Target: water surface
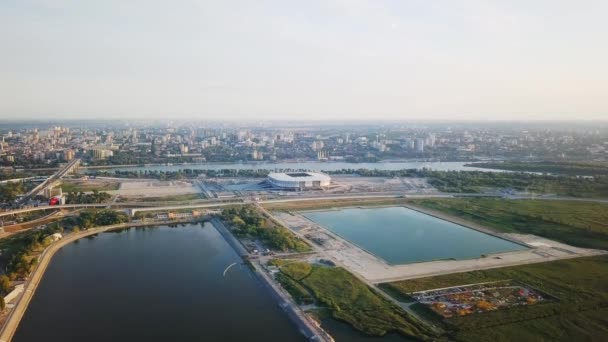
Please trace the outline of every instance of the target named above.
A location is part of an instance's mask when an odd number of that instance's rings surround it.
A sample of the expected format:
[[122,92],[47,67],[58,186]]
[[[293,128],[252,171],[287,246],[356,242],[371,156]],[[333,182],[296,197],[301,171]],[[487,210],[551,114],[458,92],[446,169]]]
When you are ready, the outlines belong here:
[[[240,264],[241,259],[209,223],[182,227],[134,228],[117,232],[104,233],[90,239],[82,239],[66,246],[57,252],[47,270],[14,337],[14,342],[47,341],[300,341],[305,340],[267,291],[257,280],[248,268]],[[230,268],[223,277],[225,268],[234,262],[240,263]]]
[[208,163],[184,165],[172,165],[140,166],[92,169],[82,169],[78,172],[84,173],[87,172],[104,171],[113,172],[117,170],[122,171],[172,171],[187,169],[218,170],[227,169],[250,170],[317,170],[332,171],[344,169],[367,169],[390,170],[413,169],[420,169],[425,168],[440,171],[472,171],[495,172],[506,172],[503,170],[497,170],[463,166],[469,162],[434,162],[412,161],[386,162],[364,163],[332,162],[312,162],[279,162],[275,163],[261,162],[237,163]]
[[329,211],[308,212],[303,214],[308,218],[362,248],[392,264],[403,264],[444,259],[467,259],[480,257],[480,255],[527,249],[525,246],[514,243],[403,207],[363,209],[358,208]]

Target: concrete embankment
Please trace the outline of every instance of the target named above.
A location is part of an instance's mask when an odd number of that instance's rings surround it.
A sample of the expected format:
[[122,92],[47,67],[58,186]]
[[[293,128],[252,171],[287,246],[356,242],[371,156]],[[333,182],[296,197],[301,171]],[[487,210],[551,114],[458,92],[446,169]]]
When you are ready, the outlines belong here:
[[52,244],[43,251],[39,257],[39,262],[35,269],[30,275],[26,283],[22,296],[11,311],[5,323],[0,331],[0,342],[7,342],[11,340],[39,284],[42,279],[46,269],[50,263],[54,254],[64,246],[81,238],[112,230],[134,227],[138,227],[163,224],[188,223],[194,221],[190,220],[183,220],[181,221],[162,221],[138,223],[127,223],[93,228],[65,236],[64,238]]
[[269,291],[273,297],[278,302],[280,307],[285,311],[288,317],[297,327],[302,334],[310,341],[329,341],[333,342],[333,338],[320,327],[313,323],[307,318],[305,313],[300,310],[297,304],[293,303],[287,294],[277,286],[273,280],[257,265],[254,263],[255,272],[254,273],[261,282]]
[[[288,317],[296,326],[303,335],[308,339],[312,341],[333,341],[333,339],[319,327],[312,323],[290,298],[288,294],[281,290],[270,277],[255,262],[250,263],[254,268],[254,274],[260,281],[266,289],[268,289],[273,298],[278,302],[280,307],[286,312]],[[218,232],[223,236],[226,241],[242,258],[247,258],[249,254],[242,244],[232,235],[221,221],[217,217],[210,220]]]
[[236,252],[239,256],[244,257],[248,256],[249,254],[242,244],[232,235],[221,221],[217,217],[213,217],[211,221],[214,226],[219,233],[223,236],[226,241]]

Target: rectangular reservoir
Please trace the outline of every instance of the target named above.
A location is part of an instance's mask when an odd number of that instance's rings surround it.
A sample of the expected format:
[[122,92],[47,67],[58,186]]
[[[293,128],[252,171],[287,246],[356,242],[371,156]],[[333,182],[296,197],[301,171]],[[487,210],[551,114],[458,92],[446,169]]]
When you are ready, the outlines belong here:
[[484,255],[523,250],[528,247],[507,240],[403,207],[390,207],[365,209],[357,208],[303,213],[304,216],[372,254],[383,259],[390,264],[405,264],[437,260],[455,260],[479,258]]

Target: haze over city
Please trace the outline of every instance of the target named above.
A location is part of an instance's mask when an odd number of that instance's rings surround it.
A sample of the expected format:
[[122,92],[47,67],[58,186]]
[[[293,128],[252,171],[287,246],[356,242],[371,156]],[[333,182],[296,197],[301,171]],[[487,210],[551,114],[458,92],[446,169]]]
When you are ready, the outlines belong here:
[[373,120],[437,119],[460,120],[596,120],[608,117],[608,46],[604,42],[608,33],[607,2],[603,1],[309,1],[303,2],[281,1],[127,1],[11,0],[0,3],[0,75],[0,119],[76,118],[81,119],[146,118],[252,120]]

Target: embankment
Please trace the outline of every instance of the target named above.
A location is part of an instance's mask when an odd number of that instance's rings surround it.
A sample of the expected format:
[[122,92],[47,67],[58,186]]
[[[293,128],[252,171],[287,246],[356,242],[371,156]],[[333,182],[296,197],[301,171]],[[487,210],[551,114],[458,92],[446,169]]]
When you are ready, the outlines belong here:
[[[317,341],[334,341],[323,329],[311,322],[290,298],[288,294],[281,290],[270,277],[261,268],[256,262],[250,262],[254,269],[254,274],[277,302],[281,308],[285,311],[288,317],[295,325],[298,329],[307,339]],[[232,235],[221,221],[217,217],[210,220],[218,232],[223,236],[226,241],[244,260],[250,255],[240,242]]]

